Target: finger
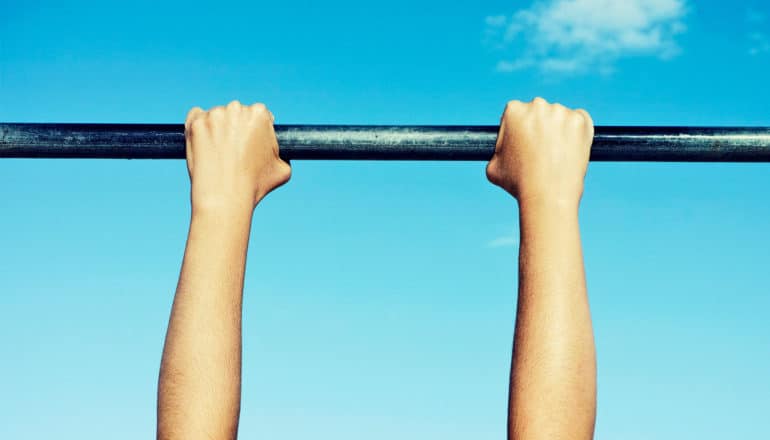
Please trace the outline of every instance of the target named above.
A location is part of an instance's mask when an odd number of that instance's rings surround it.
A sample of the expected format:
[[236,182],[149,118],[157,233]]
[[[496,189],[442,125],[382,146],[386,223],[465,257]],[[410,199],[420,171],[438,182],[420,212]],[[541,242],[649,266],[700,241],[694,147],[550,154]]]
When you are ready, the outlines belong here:
[[240,102],[237,100],[233,100],[227,104],[226,108],[229,110],[236,110],[241,108],[242,107]]
[[219,105],[221,106],[215,106],[209,109],[207,113],[208,113],[208,117],[210,121],[216,120],[220,121],[224,119],[226,112],[226,107]]
[[274,126],[275,118],[274,114],[263,104],[259,103],[253,105],[256,111],[262,114],[266,114],[271,122],[270,131],[272,131],[273,142],[272,144],[274,153],[276,157],[280,158],[280,148]]
[[581,114],[585,118],[586,122],[592,126],[594,125],[593,120],[589,113],[584,109],[581,108],[574,111],[577,111],[575,112]]
[[277,136],[274,129],[271,125],[272,136],[273,140],[272,144],[273,150],[275,157],[281,159],[280,152],[280,147]]
[[566,106],[560,103],[556,102],[556,103],[551,104],[552,108],[553,108],[563,113],[567,113],[569,110]]
[[188,113],[185,120],[185,131],[188,131],[193,120],[199,116],[200,114],[204,113],[203,109],[197,106],[191,108]]
[[201,108],[196,106],[189,111],[185,121],[185,156],[186,154],[188,173],[190,177],[192,177],[193,161],[192,151],[191,146],[191,141],[190,130],[193,122],[199,117],[205,113]]
[[507,116],[516,114],[523,110],[525,104],[523,102],[516,100],[512,100],[507,102],[502,115],[501,121]]
[[502,145],[505,134],[505,124],[501,122],[500,126],[499,127],[494,149],[493,156],[499,152]]
[[268,110],[266,106],[262,103],[257,102],[249,106],[249,107],[254,113],[256,115],[261,115],[268,112]]

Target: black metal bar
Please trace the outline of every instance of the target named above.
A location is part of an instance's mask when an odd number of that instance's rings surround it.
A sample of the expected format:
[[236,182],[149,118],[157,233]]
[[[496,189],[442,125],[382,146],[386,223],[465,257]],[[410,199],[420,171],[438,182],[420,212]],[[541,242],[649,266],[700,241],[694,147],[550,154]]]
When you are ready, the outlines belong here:
[[[370,160],[488,160],[493,153],[497,132],[497,126],[343,126],[277,125],[276,130],[282,157],[287,159]],[[185,157],[183,125],[177,124],[68,124],[0,123],[0,158],[111,158],[134,159],[179,159]],[[591,157],[595,161],[747,162],[770,162],[770,127],[597,127]]]

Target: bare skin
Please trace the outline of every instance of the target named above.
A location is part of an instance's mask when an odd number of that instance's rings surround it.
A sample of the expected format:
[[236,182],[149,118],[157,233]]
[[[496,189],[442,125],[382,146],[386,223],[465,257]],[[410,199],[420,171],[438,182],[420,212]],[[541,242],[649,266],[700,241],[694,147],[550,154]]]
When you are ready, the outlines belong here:
[[[509,102],[502,119],[495,153],[486,170],[489,180],[505,189],[519,201],[521,234],[519,299],[511,374],[508,431],[509,440],[588,439],[593,437],[596,401],[595,354],[587,296],[577,214],[593,135],[593,123],[586,111],[574,111],[537,99],[531,103]],[[186,120],[187,162],[191,180],[192,215],[187,245],[170,319],[159,373],[157,439],[237,439],[241,388],[241,325],[243,280],[250,227],[254,208],[270,191],[290,180],[291,168],[279,158],[272,115],[263,105],[245,106],[233,101],[226,107],[216,107],[207,112],[194,107]]]
[[243,281],[250,228],[254,208],[269,192],[288,181],[291,173],[289,165],[279,158],[272,114],[262,105],[244,106],[235,101],[224,107],[216,107],[207,112],[197,108],[191,109],[186,120],[187,162],[191,180],[191,196],[192,212],[188,240],[168,328],[159,376],[157,418],[157,439],[237,439],[241,388],[241,326]]
[[595,351],[585,278],[578,220],[578,211],[593,138],[593,122],[586,111],[577,111],[537,98],[529,104],[511,100],[503,114],[495,153],[487,167],[487,175],[490,181],[506,190],[519,201],[520,229],[519,294],[510,380],[508,438],[518,440],[580,440],[593,438],[596,409],[596,370]]

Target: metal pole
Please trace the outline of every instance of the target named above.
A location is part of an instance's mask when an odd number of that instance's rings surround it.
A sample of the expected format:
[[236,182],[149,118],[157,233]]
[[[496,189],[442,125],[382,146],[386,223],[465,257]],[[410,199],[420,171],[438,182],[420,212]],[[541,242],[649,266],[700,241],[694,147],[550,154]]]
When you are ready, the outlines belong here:
[[[340,160],[488,160],[493,153],[498,126],[349,126],[277,125],[276,130],[282,157],[293,160],[312,159]],[[179,159],[185,157],[183,125],[177,124],[70,124],[0,123],[0,158],[111,158],[134,159]],[[743,162],[770,162],[770,127],[597,127],[591,157],[593,161]]]

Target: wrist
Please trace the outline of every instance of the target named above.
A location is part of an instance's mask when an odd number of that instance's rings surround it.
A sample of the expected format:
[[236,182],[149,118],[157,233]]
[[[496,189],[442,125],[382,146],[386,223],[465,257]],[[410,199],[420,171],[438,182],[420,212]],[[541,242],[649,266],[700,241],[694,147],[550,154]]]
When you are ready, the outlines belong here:
[[228,199],[209,199],[205,200],[193,200],[192,205],[192,220],[214,221],[218,223],[226,223],[234,221],[241,222],[245,220],[250,221],[253,214],[254,206],[252,202],[244,200]]
[[519,211],[521,216],[533,214],[534,215],[547,215],[551,214],[566,215],[572,214],[577,215],[579,209],[580,197],[518,197]]

